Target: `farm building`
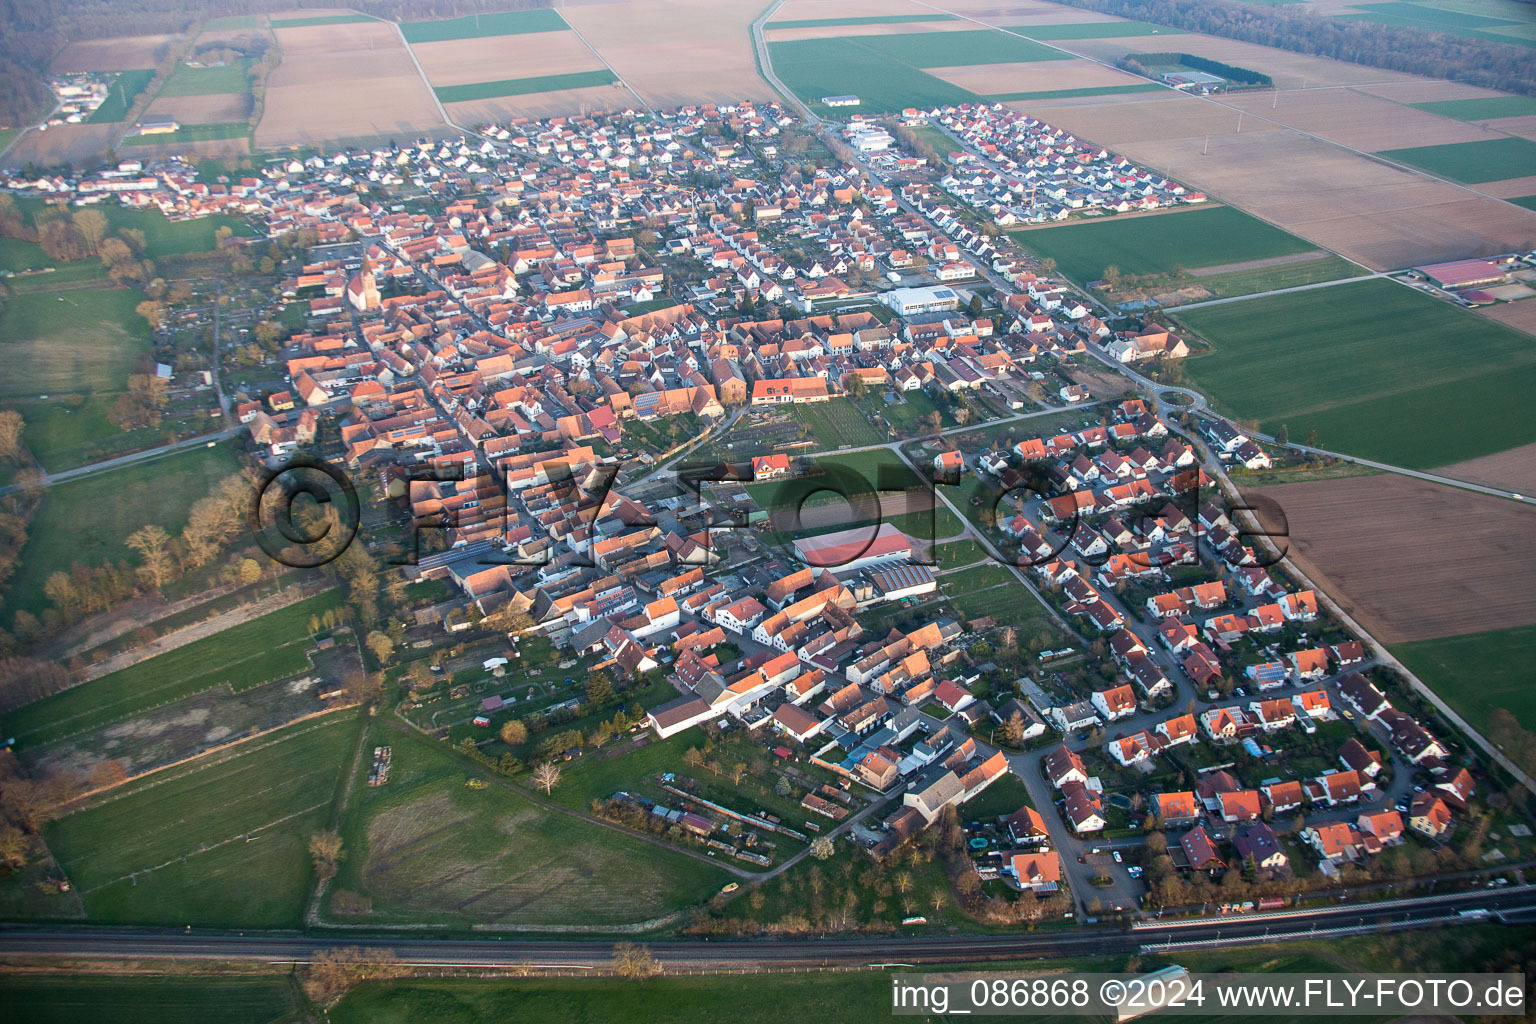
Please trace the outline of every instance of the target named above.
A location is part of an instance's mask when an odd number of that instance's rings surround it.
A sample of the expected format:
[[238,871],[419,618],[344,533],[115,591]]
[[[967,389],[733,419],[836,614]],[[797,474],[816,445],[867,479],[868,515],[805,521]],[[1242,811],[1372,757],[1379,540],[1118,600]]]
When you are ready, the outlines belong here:
[[822,96],[821,102],[824,106],[831,107],[847,107],[860,105],[860,98],[855,95]]
[[1509,276],[1506,269],[1491,261],[1478,259],[1468,259],[1414,268],[1436,286],[1449,290],[1456,290],[1504,283]]

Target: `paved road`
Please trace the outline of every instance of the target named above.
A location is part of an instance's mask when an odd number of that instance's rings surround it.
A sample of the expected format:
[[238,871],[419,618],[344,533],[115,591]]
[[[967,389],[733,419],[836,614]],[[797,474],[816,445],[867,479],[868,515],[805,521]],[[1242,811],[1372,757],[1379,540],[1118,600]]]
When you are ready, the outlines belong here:
[[1241,302],[1270,296],[1294,293],[1338,286],[1387,276],[1390,272],[1380,271],[1369,274],[1270,290],[1256,293],[1198,301],[1179,305],[1157,307],[1160,312],[1182,311],[1237,302]]
[[[229,428],[214,433],[201,435],[156,448],[122,456],[70,470],[45,475],[45,484],[50,486],[165,457],[181,451],[232,438],[238,432]],[[0,496],[15,489],[15,484],[0,488]]]
[[[1457,922],[1459,910],[1484,909],[1522,919],[1536,911],[1536,893],[1528,886],[1499,890],[1477,890],[1430,903],[1339,906],[1280,915],[1255,915],[1144,928],[901,938],[664,941],[646,944],[664,966],[675,968],[874,966],[1029,959],[1141,950],[1156,943],[1210,941],[1223,946],[1238,946],[1341,929],[1374,932]],[[0,933],[0,955],[136,960],[202,960],[278,964],[309,963],[321,952],[342,944],[391,950],[404,964],[424,966],[514,966],[602,968],[612,963],[613,945],[610,941],[425,938],[219,934],[142,930],[9,929]]]

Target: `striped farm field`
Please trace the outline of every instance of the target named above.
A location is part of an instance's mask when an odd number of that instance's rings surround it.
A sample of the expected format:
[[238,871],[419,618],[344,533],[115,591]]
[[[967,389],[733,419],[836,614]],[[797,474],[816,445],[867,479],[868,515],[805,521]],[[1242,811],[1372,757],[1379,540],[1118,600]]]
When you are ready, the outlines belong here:
[[551,8],[522,11],[490,13],[433,21],[402,23],[400,27],[407,42],[411,44],[568,30],[570,26]]
[[452,103],[608,85],[618,80],[610,70],[603,69],[590,71],[442,87],[434,90],[443,103]]
[[1427,469],[1536,442],[1536,419],[1524,414],[1536,389],[1536,350],[1526,335],[1388,280],[1373,279],[1326,288],[1258,298],[1181,312],[1173,315],[1213,349],[1187,360],[1187,376],[1230,416],[1257,420],[1263,432],[1273,434],[1284,424],[1291,438],[1300,441],[1315,429],[1320,447],[1408,468]]

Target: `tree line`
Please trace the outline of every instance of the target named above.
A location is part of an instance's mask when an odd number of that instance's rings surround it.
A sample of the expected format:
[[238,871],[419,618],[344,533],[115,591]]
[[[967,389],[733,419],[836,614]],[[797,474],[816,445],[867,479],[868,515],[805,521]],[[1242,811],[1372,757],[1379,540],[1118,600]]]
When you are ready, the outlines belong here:
[[1270,6],[1226,0],[1057,0],[1069,6],[1302,53],[1528,95],[1536,95],[1536,64],[1528,47],[1426,29],[1335,19],[1303,9],[1304,5]]

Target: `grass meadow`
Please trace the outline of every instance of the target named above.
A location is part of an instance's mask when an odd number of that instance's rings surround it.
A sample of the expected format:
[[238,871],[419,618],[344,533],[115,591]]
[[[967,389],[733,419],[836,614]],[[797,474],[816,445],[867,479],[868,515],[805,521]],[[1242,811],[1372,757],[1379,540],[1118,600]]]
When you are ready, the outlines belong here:
[[1536,441],[1536,420],[1522,414],[1536,388],[1536,352],[1525,335],[1390,281],[1375,279],[1325,289],[1266,297],[1179,313],[1176,318],[1209,342],[1215,350],[1186,360],[1186,375],[1232,416],[1258,421],[1263,432],[1272,434],[1284,423],[1292,439],[1301,440],[1316,429],[1320,447],[1409,468],[1431,468]]
[[47,827],[50,847],[83,898],[88,916],[101,923],[261,927],[298,927],[312,871],[306,840],[325,822],[340,779],[353,754],[359,724],[353,714],[343,713],[301,724],[227,752],[133,782]]
[[1511,712],[1524,728],[1536,730],[1536,674],[1529,655],[1536,646],[1536,625],[1392,645],[1391,652],[1477,728],[1485,727],[1489,712],[1501,707]]
[[6,718],[7,731],[21,748],[50,743],[79,732],[142,714],[170,701],[226,684],[236,692],[302,672],[310,665],[304,651],[309,645],[308,618],[341,607],[339,591],[330,590],[208,637],[67,690],[24,707]]
[[[359,790],[343,832],[350,851],[334,889],[358,893],[371,902],[371,911],[355,918],[369,923],[428,922],[456,925],[576,924],[615,925],[644,921],[705,900],[730,879],[722,869],[573,816],[544,809],[495,778],[482,790],[465,786],[473,773],[444,747],[416,735],[375,729],[369,743],[392,746],[392,774],[387,786]],[[587,803],[568,777],[554,791],[556,801],[584,809]],[[629,779],[635,769],[627,757],[613,761]],[[583,764],[567,768],[572,778]]]
[[1313,251],[1316,246],[1231,207],[1192,208],[1151,216],[1116,216],[1064,225],[1014,232],[1015,241],[1041,256],[1054,259],[1062,273],[1081,284],[1101,279],[1106,267],[1115,266],[1125,275],[1161,275],[1173,273],[1179,268],[1204,268]]
[[1506,137],[1473,142],[1407,148],[1381,151],[1378,155],[1463,183],[1476,184],[1526,176],[1536,164],[1536,141],[1518,137]]

